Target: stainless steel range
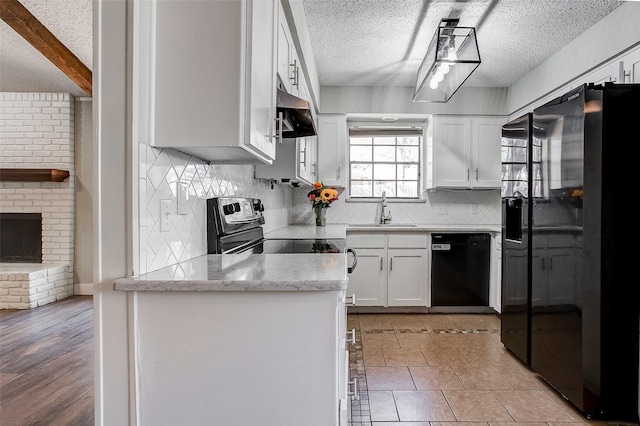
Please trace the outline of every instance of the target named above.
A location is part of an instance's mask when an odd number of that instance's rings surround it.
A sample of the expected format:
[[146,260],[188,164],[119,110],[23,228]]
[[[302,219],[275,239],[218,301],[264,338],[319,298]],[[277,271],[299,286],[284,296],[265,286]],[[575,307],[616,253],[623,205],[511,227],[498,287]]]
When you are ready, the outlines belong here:
[[349,268],[350,273],[353,269],[356,263],[354,250],[345,248],[344,239],[265,239],[262,226],[266,222],[263,215],[264,207],[260,199],[252,198],[228,197],[219,197],[207,199],[207,228],[208,254],[244,253],[249,252],[267,254],[296,253],[340,253],[349,252],[354,255],[354,263]]

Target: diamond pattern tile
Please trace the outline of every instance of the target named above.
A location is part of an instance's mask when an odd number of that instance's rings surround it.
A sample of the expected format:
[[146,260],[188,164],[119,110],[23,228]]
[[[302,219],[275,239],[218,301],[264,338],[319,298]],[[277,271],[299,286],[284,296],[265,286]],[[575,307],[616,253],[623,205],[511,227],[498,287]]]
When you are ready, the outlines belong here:
[[[241,196],[262,198],[265,208],[266,232],[288,225],[291,221],[290,208],[292,202],[291,187],[276,185],[272,190],[268,181],[253,178],[253,165],[211,165],[197,158],[172,149],[158,149],[142,144],[139,149],[140,159],[140,230],[141,246],[139,273],[145,273],[192,258],[206,254],[206,199],[217,196]],[[169,231],[160,231],[160,200],[171,200]],[[177,214],[177,184],[185,185],[188,196],[188,214]]]

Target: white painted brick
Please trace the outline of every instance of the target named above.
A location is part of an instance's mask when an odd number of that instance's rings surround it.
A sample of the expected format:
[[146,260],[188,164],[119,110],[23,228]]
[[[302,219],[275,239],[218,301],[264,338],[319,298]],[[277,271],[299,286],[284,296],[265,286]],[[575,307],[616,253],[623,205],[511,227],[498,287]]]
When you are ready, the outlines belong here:
[[35,288],[38,294],[39,293],[47,292],[54,287],[54,283],[52,282],[48,282],[44,284],[33,285],[33,282],[31,286],[31,287]]
[[12,296],[28,296],[31,294],[29,290],[29,288],[13,288],[9,289],[9,295]]
[[16,200],[25,200],[25,196],[22,194],[15,194],[11,195],[8,195],[6,198],[7,201]]
[[50,271],[48,277],[47,276],[48,282],[54,282],[65,278],[65,273],[64,269],[62,269],[54,272]]
[[51,303],[57,300],[54,296],[49,296],[38,300],[38,306],[42,306],[46,304]]

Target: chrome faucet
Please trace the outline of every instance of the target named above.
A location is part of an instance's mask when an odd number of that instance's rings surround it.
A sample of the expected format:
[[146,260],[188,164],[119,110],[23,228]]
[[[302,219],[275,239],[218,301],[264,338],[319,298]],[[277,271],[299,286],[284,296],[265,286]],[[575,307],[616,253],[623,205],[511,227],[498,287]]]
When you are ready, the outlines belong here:
[[391,212],[390,209],[386,215],[385,213],[385,208],[387,207],[386,192],[384,191],[382,192],[381,201],[381,207],[380,222],[381,224],[390,223],[392,218],[391,216]]

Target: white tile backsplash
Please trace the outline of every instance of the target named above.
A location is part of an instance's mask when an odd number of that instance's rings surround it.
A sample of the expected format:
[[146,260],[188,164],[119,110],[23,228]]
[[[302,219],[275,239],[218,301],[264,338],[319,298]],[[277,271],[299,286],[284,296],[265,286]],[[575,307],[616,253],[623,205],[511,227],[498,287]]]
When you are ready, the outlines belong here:
[[[442,225],[466,225],[471,224],[494,225],[501,225],[501,198],[499,189],[491,190],[438,190],[434,192],[424,192],[424,202],[398,202],[390,201],[387,206],[392,215],[392,223],[412,223]],[[346,190],[342,189],[339,193],[339,200],[333,203],[327,211],[327,223],[372,223],[377,221],[380,203],[376,202],[365,202],[345,201]],[[293,194],[292,223],[299,224],[315,224],[315,218],[307,196],[310,188],[294,188]]]
[[[189,259],[206,254],[206,199],[218,196],[238,196],[260,198],[265,206],[265,232],[288,225],[291,221],[292,192],[290,187],[274,185],[273,190],[267,180],[254,179],[254,165],[213,165],[197,158],[173,149],[158,149],[140,143],[139,150],[140,166],[139,170],[140,230],[140,265],[136,274],[150,272]],[[171,200],[168,230],[160,229],[160,200]],[[188,207],[185,214],[178,214],[178,184],[183,185],[186,190]]]
[[[261,198],[265,206],[265,232],[292,224],[315,224],[315,219],[307,197],[310,188],[293,188],[283,185],[274,185],[272,189],[268,180],[254,179],[254,165],[230,165],[210,164],[197,158],[172,149],[157,149],[141,143],[139,152],[140,166],[140,257],[139,273],[150,272],[206,253],[206,199],[217,196],[240,196]],[[412,223],[446,225],[465,225],[470,224],[499,225],[501,221],[501,205],[500,190],[489,190],[424,192],[424,202],[399,203],[390,201],[389,205],[394,223]],[[333,203],[327,212],[327,223],[374,223],[380,203],[368,202],[344,202],[345,190],[340,190],[340,200]],[[168,230],[160,230],[160,200],[171,200]],[[178,214],[177,195],[177,184],[185,186],[188,199],[187,214]]]

